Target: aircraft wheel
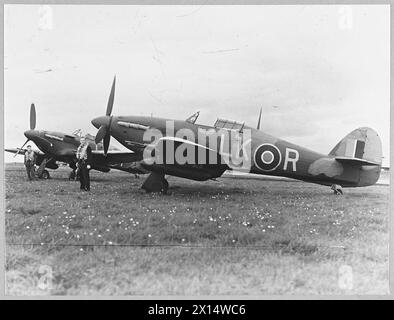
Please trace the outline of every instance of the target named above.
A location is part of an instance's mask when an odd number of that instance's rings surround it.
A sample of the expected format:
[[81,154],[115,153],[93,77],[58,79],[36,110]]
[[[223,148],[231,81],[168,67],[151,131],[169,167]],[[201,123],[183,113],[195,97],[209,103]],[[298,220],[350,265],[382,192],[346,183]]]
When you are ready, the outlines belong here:
[[331,186],[331,188],[333,191],[335,195],[343,195],[342,187],[338,185],[335,184]]
[[44,170],[42,174],[42,179],[50,179],[50,175],[48,171],[46,170]]
[[168,183],[164,177],[164,175],[159,173],[152,172],[144,182],[142,186],[140,187],[143,189],[148,193],[153,192],[161,192],[162,194],[166,194],[168,189],[169,184]]
[[163,194],[167,194],[168,188],[169,188],[169,184],[167,180],[165,179],[163,179],[163,185],[162,192]]

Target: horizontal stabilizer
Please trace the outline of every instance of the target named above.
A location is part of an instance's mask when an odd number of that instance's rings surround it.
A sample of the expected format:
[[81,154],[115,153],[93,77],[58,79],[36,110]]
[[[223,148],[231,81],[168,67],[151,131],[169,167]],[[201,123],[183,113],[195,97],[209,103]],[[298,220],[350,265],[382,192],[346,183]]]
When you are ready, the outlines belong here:
[[335,160],[339,161],[339,162],[352,164],[357,165],[357,164],[361,165],[370,166],[380,166],[380,163],[375,162],[364,159],[348,157],[335,157]]

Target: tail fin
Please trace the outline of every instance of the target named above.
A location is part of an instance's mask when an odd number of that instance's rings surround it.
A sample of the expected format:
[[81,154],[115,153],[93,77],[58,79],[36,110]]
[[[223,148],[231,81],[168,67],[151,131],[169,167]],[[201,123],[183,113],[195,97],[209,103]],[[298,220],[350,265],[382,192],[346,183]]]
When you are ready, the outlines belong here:
[[372,128],[362,127],[353,131],[343,138],[332,150],[328,155],[335,157],[336,160],[347,165],[349,171],[352,168],[357,168],[358,176],[358,186],[365,186],[374,184],[379,179],[382,161],[382,146],[381,141],[377,133]]
[[381,141],[377,133],[373,129],[365,127],[363,127],[355,130],[350,133],[337,144],[332,150],[329,154],[330,155],[340,159],[348,159],[361,160],[360,163],[368,163],[368,162],[372,164],[381,165],[382,161],[382,148]]

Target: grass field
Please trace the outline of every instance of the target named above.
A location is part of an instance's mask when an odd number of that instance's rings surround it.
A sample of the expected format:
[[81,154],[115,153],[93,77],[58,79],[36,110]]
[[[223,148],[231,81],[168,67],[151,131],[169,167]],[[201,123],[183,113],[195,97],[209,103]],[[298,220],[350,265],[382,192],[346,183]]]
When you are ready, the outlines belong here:
[[83,295],[94,294],[113,295],[250,295],[281,294],[388,294],[388,211],[389,187],[380,185],[356,189],[345,189],[345,196],[334,196],[328,187],[298,182],[227,178],[201,183],[170,177],[170,195],[148,194],[139,189],[144,178],[137,179],[132,175],[115,171],[108,174],[92,172],[92,192],[80,193],[78,182],[67,181],[69,169],[63,168],[51,172],[52,180],[27,182],[24,170],[20,165],[7,165],[6,170],[6,274],[7,294],[14,295],[28,294]]

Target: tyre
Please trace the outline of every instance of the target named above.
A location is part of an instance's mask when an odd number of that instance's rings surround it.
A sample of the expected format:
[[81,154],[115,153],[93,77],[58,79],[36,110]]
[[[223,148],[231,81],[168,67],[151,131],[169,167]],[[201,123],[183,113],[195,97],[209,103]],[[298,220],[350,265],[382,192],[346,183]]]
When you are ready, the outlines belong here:
[[50,175],[48,171],[46,170],[44,170],[42,174],[42,179],[50,179]]

